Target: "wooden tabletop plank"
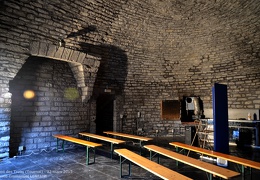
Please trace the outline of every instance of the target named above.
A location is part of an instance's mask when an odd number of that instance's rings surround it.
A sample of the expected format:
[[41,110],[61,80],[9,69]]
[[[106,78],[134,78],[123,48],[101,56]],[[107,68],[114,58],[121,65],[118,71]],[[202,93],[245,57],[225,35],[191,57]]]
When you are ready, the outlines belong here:
[[174,180],[180,180],[178,179],[186,180],[190,180],[190,178],[183,175],[179,173],[165,167],[148,159],[137,154],[133,152],[126,149],[118,149],[114,151],[119,154],[121,156],[133,162],[134,163],[150,172],[154,173],[154,174],[163,179]]
[[158,146],[152,145],[146,145],[145,148],[149,150],[163,155],[170,158],[191,166],[202,170],[217,176],[225,179],[229,179],[236,176],[240,175],[240,173],[221,167],[208,163],[180,154],[169,150]]
[[90,147],[95,147],[102,146],[102,144],[100,144],[84,140],[68,136],[59,134],[55,134],[57,135],[53,135],[54,137],[60,139],[68,141],[79,144]]
[[93,134],[91,133],[83,132],[78,134],[80,134],[80,135],[89,137],[97,139],[102,140],[113,143],[114,144],[118,144],[125,143],[125,141],[117,139],[107,137],[99,135]]
[[111,135],[120,136],[122,137],[134,139],[142,141],[148,141],[153,139],[151,138],[140,136],[134,135],[122,133],[110,131],[104,131],[103,133]]
[[254,168],[260,170],[260,163],[258,162],[246,159],[235,156],[222,153],[209,150],[197,147],[182,143],[178,142],[171,142],[170,145],[182,148],[206,155],[213,157],[225,159],[231,162],[232,162],[243,165],[249,167]]

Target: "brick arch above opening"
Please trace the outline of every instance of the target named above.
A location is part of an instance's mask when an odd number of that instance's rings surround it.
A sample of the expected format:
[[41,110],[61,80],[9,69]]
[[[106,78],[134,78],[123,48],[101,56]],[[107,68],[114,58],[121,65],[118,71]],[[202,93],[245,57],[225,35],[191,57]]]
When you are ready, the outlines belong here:
[[51,59],[64,61],[68,62],[70,66],[75,78],[77,82],[77,86],[81,89],[82,93],[82,102],[85,102],[89,100],[92,94],[93,90],[93,84],[89,84],[89,82],[95,82],[96,74],[100,65],[100,62],[101,58],[89,55],[89,54],[68,48],[42,42],[39,42],[35,41],[30,44],[30,55],[40,57],[45,57]]
[[43,42],[39,42],[35,41],[30,44],[30,54],[33,56],[47,57],[47,58],[65,61],[69,62],[73,62],[87,65],[91,67],[99,67],[100,61],[101,58],[92,56],[86,53],[68,48],[51,44],[50,44]]

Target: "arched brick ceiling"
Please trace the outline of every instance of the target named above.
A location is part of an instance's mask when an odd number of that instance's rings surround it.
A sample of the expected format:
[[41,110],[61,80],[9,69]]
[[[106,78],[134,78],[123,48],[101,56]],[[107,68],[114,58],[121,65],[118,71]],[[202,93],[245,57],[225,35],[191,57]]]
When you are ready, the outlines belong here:
[[224,43],[230,47],[229,53],[236,53],[236,47],[244,43],[249,43],[255,39],[255,32],[258,30],[260,22],[259,18],[260,12],[259,5],[256,5],[256,1],[202,1],[190,0],[192,1],[168,0],[163,1],[157,0],[140,1],[135,0],[126,2],[117,19],[113,24],[112,28],[118,28],[111,33],[118,44],[125,45],[126,49],[132,46],[141,51],[146,56],[150,56],[152,52],[159,52],[173,56],[177,53],[181,53],[183,59],[195,58],[194,65],[199,65],[199,59],[210,55],[205,51],[219,51],[223,50],[222,44]]
[[[128,55],[133,57],[136,61],[148,62],[159,70],[165,71],[167,64],[172,64],[171,69],[176,70],[190,69],[192,71],[202,71],[205,73],[213,73],[212,68],[220,66],[220,63],[232,64],[225,70],[233,70],[235,66],[242,69],[241,62],[236,65],[236,59],[246,60],[248,55],[256,63],[258,63],[259,41],[260,7],[259,2],[254,0],[248,1],[239,1],[235,0],[231,1],[219,0],[214,1],[198,0],[183,1],[179,0],[167,0],[163,1],[157,0],[142,1],[134,0],[126,3],[111,27],[111,33],[113,37],[113,43],[118,45],[127,51],[132,52]],[[251,63],[252,67],[256,64]],[[252,70],[256,72],[258,69]]]
[[[230,1],[220,0],[211,1],[203,0],[189,0],[185,1],[179,0],[150,0],[146,1],[132,0],[125,3],[110,27],[110,31],[106,37],[110,37],[108,43],[118,46],[126,51],[129,63],[128,68],[129,72],[127,78],[130,81],[151,84],[159,87],[163,87],[169,91],[174,89],[173,96],[180,93],[187,94],[210,94],[212,83],[216,82],[228,84],[230,92],[238,92],[245,93],[259,86],[255,82],[254,78],[259,77],[260,67],[260,58],[259,54],[260,50],[260,2],[256,0],[234,0]],[[249,82],[250,88],[243,83],[239,84],[238,81]],[[230,102],[236,99],[235,95],[231,94]],[[131,87],[131,82],[127,82],[126,86]]]
[[[260,4],[259,0],[173,0],[147,0],[143,1],[137,0],[102,0],[98,1],[88,0],[62,0],[17,1],[16,0],[4,1],[3,10],[0,17],[1,23],[0,48],[18,56],[15,66],[16,70],[22,64],[28,53],[28,48],[31,41],[40,41],[55,45],[59,39],[64,39],[67,48],[83,52],[101,58],[102,72],[97,78],[97,83],[106,80],[113,83],[117,81],[128,88],[142,87],[144,90],[156,85],[155,95],[162,91],[167,92],[165,96],[181,96],[181,94],[210,94],[212,83],[216,82],[228,84],[231,91],[237,91],[249,97],[255,98],[255,92],[259,86],[259,79],[260,65],[259,57],[260,45],[260,33],[259,29],[260,19]],[[234,106],[237,101],[244,103],[245,99],[233,98]],[[114,83],[114,87],[119,87],[118,83]],[[248,96],[248,90],[253,92]],[[163,91],[160,87],[164,87]]]

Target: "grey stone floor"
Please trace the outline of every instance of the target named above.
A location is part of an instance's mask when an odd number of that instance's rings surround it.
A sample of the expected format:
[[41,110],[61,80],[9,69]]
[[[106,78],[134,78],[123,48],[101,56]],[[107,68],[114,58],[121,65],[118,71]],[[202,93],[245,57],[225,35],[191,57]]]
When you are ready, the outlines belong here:
[[[113,160],[110,157],[109,150],[110,148],[108,144],[104,144],[103,148],[96,151],[96,162],[87,166],[86,163],[86,151],[84,147],[75,145],[70,149],[66,149],[65,152],[56,152],[56,150],[48,151],[44,151],[38,154],[33,154],[29,156],[24,155],[14,158],[4,159],[0,160],[0,179],[15,179],[19,180],[26,179],[33,180],[37,179],[60,180],[74,180],[83,179],[106,180],[120,179],[120,166],[118,157],[116,155]],[[206,173],[200,170],[191,167],[187,165],[182,164],[177,167],[175,161],[171,159],[161,157],[161,164],[180,173],[193,179],[202,180],[207,179]],[[230,152],[231,154],[250,159],[260,162],[260,149],[230,147]],[[155,180],[159,178],[147,171],[135,165],[132,165],[131,176],[126,179],[144,179]],[[150,142],[150,144],[155,144],[174,150],[174,148],[169,146],[167,140],[163,139],[158,141]],[[254,180],[259,179],[260,175],[260,171],[253,169],[252,178]],[[127,148],[138,153],[139,149],[130,145],[123,145]],[[235,166],[230,163],[228,167],[229,169],[236,170]],[[123,173],[127,173],[128,166],[125,163]],[[142,155],[148,158],[149,154],[144,150]],[[195,158],[199,158],[199,154],[189,154]],[[232,179],[242,179],[244,177],[240,176]],[[245,178],[246,179],[250,179],[249,173]],[[91,159],[93,156],[91,152]]]

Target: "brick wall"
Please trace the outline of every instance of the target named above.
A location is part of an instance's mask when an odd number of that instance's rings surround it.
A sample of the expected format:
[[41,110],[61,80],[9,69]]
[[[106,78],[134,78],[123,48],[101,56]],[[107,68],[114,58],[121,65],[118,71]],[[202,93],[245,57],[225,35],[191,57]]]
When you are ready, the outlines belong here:
[[[13,79],[27,59],[31,54],[30,48],[33,42],[42,42],[57,47],[61,41],[64,47],[100,58],[100,65],[97,74],[90,70],[84,72],[85,81],[93,90],[93,95],[88,93],[87,87],[80,87],[86,91],[82,98],[90,99],[86,105],[90,107],[91,119],[87,119],[91,124],[93,130],[95,98],[107,88],[111,88],[117,99],[117,120],[121,112],[127,115],[126,122],[124,129],[128,132],[132,132],[138,110],[142,115],[141,120],[147,135],[153,135],[155,129],[159,129],[161,134],[166,134],[174,127],[179,125],[180,121],[160,121],[160,101],[171,99],[177,100],[183,96],[197,95],[201,97],[205,108],[212,108],[211,88],[215,82],[228,84],[228,100],[229,108],[240,109],[260,109],[260,66],[259,53],[260,47],[259,16],[259,0],[235,0],[231,2],[223,0],[214,1],[192,0],[184,1],[158,0],[138,1],[107,0],[101,1],[79,0],[72,1],[68,0],[41,0],[35,1],[5,0],[0,2],[0,80],[1,84],[0,93],[0,121],[1,136],[0,141],[0,157],[6,157],[9,152],[9,140],[11,117],[11,99],[12,95],[9,91],[9,81]],[[82,68],[75,64],[71,67],[75,76],[76,69]],[[77,86],[81,86],[81,78],[76,78]],[[83,69],[89,69],[92,64],[86,64]]]
[[[10,132],[10,152],[11,156],[16,154],[19,146],[24,146],[27,153],[43,149],[56,147],[55,138],[52,137],[53,134],[64,134],[74,136],[80,132],[88,130],[87,123],[88,113],[81,100],[81,93],[77,87],[77,83],[67,62],[55,61],[43,58],[31,57],[26,62],[14,79],[10,82],[10,91],[12,94],[12,104]],[[26,99],[23,93],[27,90],[33,90],[36,96],[31,99]]]
[[227,84],[228,88],[228,107],[234,109],[260,109],[260,93],[259,89],[260,85],[259,33],[258,28],[260,23],[259,16],[259,2],[255,1],[234,1],[230,2],[224,1],[149,1],[149,3],[143,4],[139,1],[132,1],[125,6],[125,11],[120,12],[118,20],[114,22],[113,28],[119,28],[118,36],[114,36],[114,43],[118,43],[122,49],[127,51],[128,63],[125,87],[125,99],[123,107],[127,116],[127,124],[125,128],[128,132],[132,132],[132,126],[139,110],[143,115],[142,119],[144,122],[147,134],[154,134],[156,128],[162,134],[167,134],[174,126],[179,126],[179,122],[167,121],[160,120],[160,101],[172,99],[177,100],[185,96],[200,96],[204,104],[204,108],[208,109],[212,108],[212,103],[211,90],[215,82],[220,83]]

